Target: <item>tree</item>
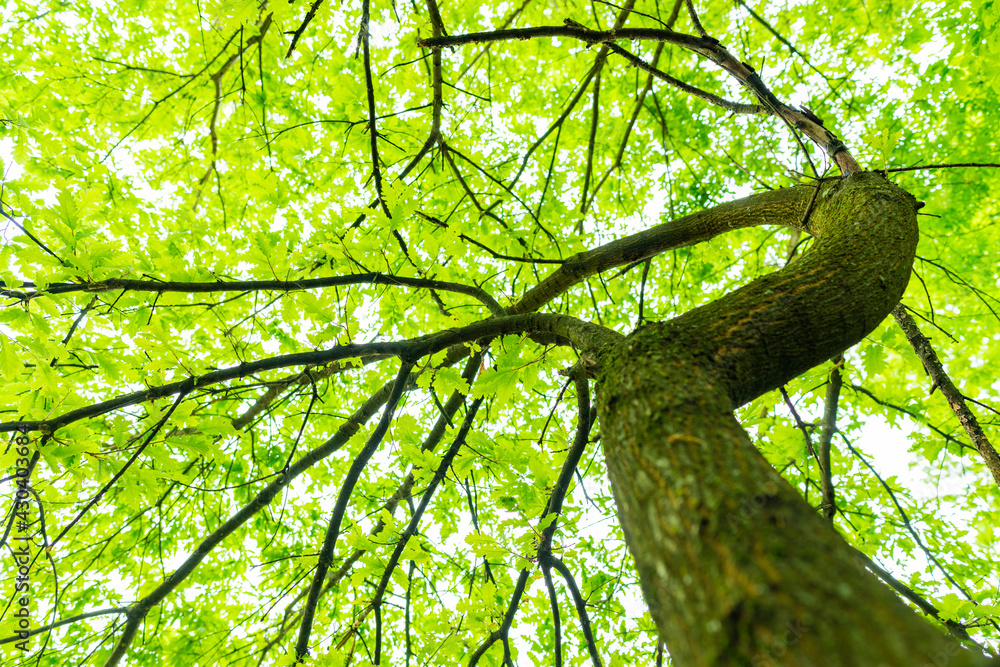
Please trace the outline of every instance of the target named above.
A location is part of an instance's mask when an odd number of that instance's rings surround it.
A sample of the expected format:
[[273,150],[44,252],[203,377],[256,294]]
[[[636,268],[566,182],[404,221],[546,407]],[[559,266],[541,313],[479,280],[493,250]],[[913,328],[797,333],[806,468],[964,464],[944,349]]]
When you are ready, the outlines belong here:
[[[998,4],[893,4],[667,3],[370,5],[220,2],[183,8],[160,2],[75,6],[8,1],[2,14],[12,54],[5,67],[2,316],[4,470],[11,492],[2,535],[8,559],[3,664],[377,664],[992,665],[1000,632],[994,571],[1000,462],[988,435],[997,422],[997,179]],[[859,439],[881,419],[905,429],[916,472],[941,484],[935,494],[883,473]]]

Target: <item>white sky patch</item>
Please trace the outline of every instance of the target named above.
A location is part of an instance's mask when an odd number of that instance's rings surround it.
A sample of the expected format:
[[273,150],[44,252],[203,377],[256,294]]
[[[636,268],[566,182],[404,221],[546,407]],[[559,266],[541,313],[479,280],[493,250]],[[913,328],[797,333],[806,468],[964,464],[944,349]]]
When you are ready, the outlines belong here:
[[913,472],[912,466],[917,463],[917,458],[909,452],[908,436],[915,429],[907,419],[903,428],[898,428],[891,425],[879,414],[867,418],[859,440],[853,444],[863,450],[883,478],[895,476],[912,488],[923,481],[923,476]]
[[930,65],[950,58],[952,47],[940,33],[932,36],[930,40],[922,45],[921,49],[918,53],[911,55],[911,59],[920,66],[919,72],[922,76]]
[[14,142],[13,137],[0,137],[0,163],[2,163],[3,173],[1,178],[4,183],[18,180],[23,175],[23,167],[17,163],[13,156],[14,150]]

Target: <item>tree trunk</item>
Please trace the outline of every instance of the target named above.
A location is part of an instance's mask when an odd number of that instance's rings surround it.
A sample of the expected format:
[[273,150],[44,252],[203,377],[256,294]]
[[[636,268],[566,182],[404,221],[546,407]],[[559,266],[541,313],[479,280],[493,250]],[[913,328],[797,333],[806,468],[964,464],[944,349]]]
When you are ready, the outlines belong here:
[[[804,228],[817,237],[814,248],[781,270],[668,322],[646,325],[600,355],[597,369],[602,440],[625,539],[635,559],[644,596],[675,665],[899,666],[988,664],[986,660],[930,626],[860,565],[849,546],[759,454],[731,411],[857,343],[887,316],[906,288],[917,241],[916,204],[913,197],[873,173],[821,184]],[[788,205],[804,212],[802,189],[788,189]]]

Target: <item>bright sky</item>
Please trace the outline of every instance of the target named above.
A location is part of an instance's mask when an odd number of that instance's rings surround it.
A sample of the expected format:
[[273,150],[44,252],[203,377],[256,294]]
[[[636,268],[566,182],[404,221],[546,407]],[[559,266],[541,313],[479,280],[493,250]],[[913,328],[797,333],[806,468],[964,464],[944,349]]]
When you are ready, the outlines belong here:
[[[854,444],[865,453],[883,478],[896,477],[902,487],[907,489],[917,502],[934,499],[941,493],[950,493],[966,488],[968,482],[959,475],[947,475],[931,481],[915,464],[919,463],[918,458],[909,452],[908,435],[915,428],[911,421],[903,419],[901,428],[891,427],[882,417],[872,417],[867,420],[863,436]],[[588,514],[580,523],[592,534],[604,539],[609,533],[611,518],[599,515],[590,505],[582,500],[582,495],[577,488],[578,501]],[[644,228],[659,221],[666,208],[665,194],[660,193],[631,221],[630,228]],[[13,137],[2,137],[0,141],[0,159],[2,163],[4,182],[16,181],[22,175],[22,170],[13,159],[14,146]],[[924,66],[947,56],[946,42],[940,37],[927,44],[922,52],[913,58]],[[627,599],[623,601],[632,616],[637,617],[645,613],[645,606],[635,588],[626,592]],[[131,161],[126,150],[118,150],[115,161],[127,171]],[[17,228],[5,221],[0,227],[0,232],[5,240],[18,233]],[[523,627],[512,634],[521,647],[526,646],[527,637],[522,635],[531,630]],[[180,552],[168,562],[168,567],[179,565],[189,554]],[[889,72],[875,68],[865,71],[868,77],[890,76]],[[198,588],[192,585],[185,590],[185,597],[193,596]],[[910,82],[898,82],[900,95]],[[376,28],[392,29],[389,24],[372,24]],[[961,525],[962,516],[951,516],[951,520]],[[455,543],[455,549],[467,549],[465,543]],[[899,576],[899,571],[890,564],[882,563]],[[149,192],[150,199],[166,195]],[[741,191],[740,197],[749,193]],[[255,576],[252,570],[247,576]]]

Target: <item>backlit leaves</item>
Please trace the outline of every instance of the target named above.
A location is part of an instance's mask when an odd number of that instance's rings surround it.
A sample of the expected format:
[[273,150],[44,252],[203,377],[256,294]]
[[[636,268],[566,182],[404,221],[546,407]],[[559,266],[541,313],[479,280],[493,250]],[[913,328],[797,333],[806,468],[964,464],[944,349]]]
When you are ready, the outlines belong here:
[[[433,33],[426,3],[370,3],[375,128],[369,126],[364,58],[357,57],[361,7],[321,3],[289,59],[284,56],[311,3],[218,1],[183,7],[161,1],[67,4],[10,0],[0,10],[6,45],[0,69],[1,230],[0,277],[7,289],[43,292],[25,301],[5,295],[0,313],[1,421],[43,420],[149,388],[272,357],[434,334],[490,318],[489,311],[467,294],[363,284],[318,290],[185,293],[112,291],[46,294],[50,284],[123,278],[157,281],[294,280],[374,271],[481,286],[508,309],[558,266],[550,263],[704,207],[813,174],[787,127],[773,120],[731,116],[657,82],[641,100],[646,75],[611,54],[602,66],[593,156],[589,155],[596,48],[553,39],[470,45],[442,51],[440,125],[435,124],[433,56],[415,43]],[[51,541],[117,472],[123,476],[32,571],[36,624],[138,600],[164,582],[194,548],[243,508],[254,509],[144,621],[127,664],[290,664],[302,602],[340,488],[381,414],[382,403],[262,508],[253,499],[303,456],[329,442],[398,369],[398,359],[353,354],[337,366],[295,365],[196,388],[156,430],[177,394],[120,406],[31,438],[43,456],[33,475]],[[513,625],[511,649],[524,665],[554,662],[552,610],[533,556],[545,506],[577,428],[572,386],[558,373],[577,362],[577,351],[519,334],[465,345],[485,357],[463,377],[464,359],[447,366],[448,350],[422,360],[379,450],[357,480],[331,569],[346,569],[323,596],[311,646],[316,664],[372,664],[375,622],[365,611],[400,536],[477,397],[482,405],[390,579],[382,615],[383,663],[414,664],[461,664],[503,621],[521,567],[532,572]],[[1000,46],[997,2],[750,4],[784,42],[739,5],[696,2],[707,29],[756,69],[781,99],[811,108],[871,169],[996,160]],[[996,488],[899,330],[888,322],[847,355],[832,461],[842,533],[956,620],[971,621],[976,639],[995,646]],[[1000,182],[996,169],[901,172],[892,177],[922,200],[920,257],[905,300],[996,443]],[[704,243],[592,276],[542,307],[629,333],[640,319],[671,318],[785,263],[789,235],[761,228]],[[656,644],[615,519],[598,442],[589,442],[559,518],[553,550],[577,575],[606,665],[653,664]],[[568,18],[605,30],[619,14],[615,7],[531,2],[440,4],[446,34],[557,24]],[[770,461],[816,505],[819,468],[780,393],[761,397],[740,414]],[[111,651],[121,617],[100,616],[58,627],[25,656],[0,643],[6,662],[56,664],[100,663]],[[704,60],[667,46],[658,67],[694,85],[744,102],[753,100]],[[830,365],[809,372],[785,388],[814,445],[818,440]],[[942,583],[902,524],[888,486],[921,534],[975,600]],[[556,580],[567,665],[589,659],[564,584]],[[915,464],[909,477],[866,435],[888,422]],[[659,28],[673,4],[639,1],[625,25]],[[388,217],[376,203],[370,140],[375,132]],[[454,392],[471,396],[448,419],[441,415]],[[636,41],[626,46],[649,60],[656,46]],[[848,441],[883,474],[882,482],[847,446]],[[479,663],[501,665],[499,643]],[[811,159],[821,173],[827,161],[810,146]],[[683,10],[676,29],[692,31]]]

